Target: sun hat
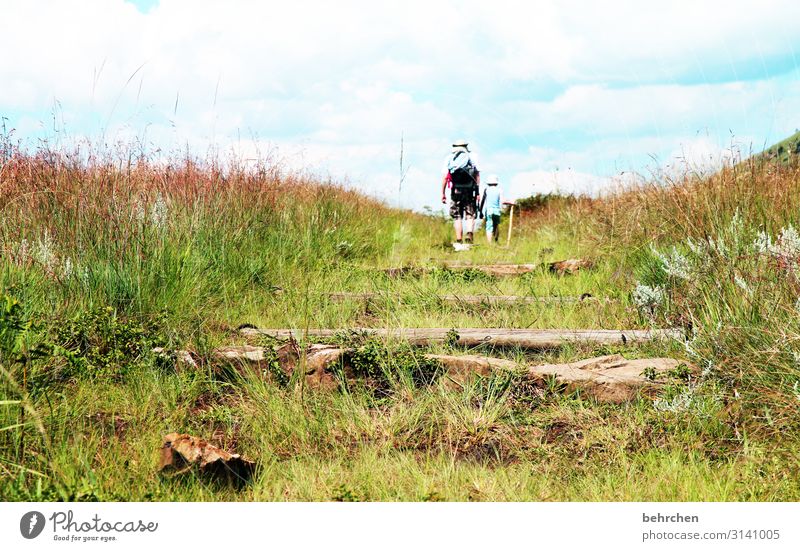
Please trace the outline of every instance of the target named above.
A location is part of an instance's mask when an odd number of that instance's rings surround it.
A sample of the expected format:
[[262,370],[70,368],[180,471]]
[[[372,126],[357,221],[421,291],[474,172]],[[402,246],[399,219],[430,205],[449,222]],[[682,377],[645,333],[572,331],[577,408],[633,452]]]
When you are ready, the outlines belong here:
[[466,140],[460,139],[459,140],[455,140],[452,145],[452,146],[454,150],[462,148],[468,150],[468,143]]
[[495,185],[499,184],[499,178],[497,175],[493,174],[488,176],[485,183],[488,185]]

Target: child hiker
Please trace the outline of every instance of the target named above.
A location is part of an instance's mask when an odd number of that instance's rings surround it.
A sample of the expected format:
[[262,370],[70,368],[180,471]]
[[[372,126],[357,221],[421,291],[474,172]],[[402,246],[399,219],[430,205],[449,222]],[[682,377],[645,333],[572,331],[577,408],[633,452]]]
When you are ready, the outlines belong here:
[[487,242],[491,244],[492,240],[498,241],[502,205],[514,205],[514,201],[506,201],[503,191],[499,184],[499,179],[497,175],[491,175],[487,178],[486,187],[481,197],[479,211],[483,213],[485,218]]

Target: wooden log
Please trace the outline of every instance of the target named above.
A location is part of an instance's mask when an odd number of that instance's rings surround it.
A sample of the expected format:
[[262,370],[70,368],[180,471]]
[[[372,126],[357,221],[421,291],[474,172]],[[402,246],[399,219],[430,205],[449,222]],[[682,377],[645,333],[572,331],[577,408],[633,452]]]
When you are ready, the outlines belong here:
[[450,270],[476,270],[492,276],[501,277],[521,275],[532,272],[539,268],[539,264],[499,264],[477,265],[445,264],[444,267]]
[[[442,268],[453,271],[468,270],[476,270],[497,277],[516,276],[532,272],[542,268],[543,264],[527,263],[509,263],[475,264],[464,262],[451,261],[440,264]],[[590,269],[594,267],[594,261],[586,259],[568,259],[555,262],[551,262],[546,265],[549,272],[561,275],[572,274],[580,270]],[[407,266],[384,269],[384,273],[391,277],[420,276],[431,271],[430,267]]]
[[[596,303],[600,302],[607,303],[616,302],[616,299],[595,297],[588,293],[578,296],[544,296],[540,297],[503,295],[455,295],[451,294],[435,296],[435,299],[445,303],[475,305],[533,304],[564,303],[575,303],[579,302]],[[386,302],[394,298],[404,298],[384,293],[378,293],[364,292],[360,293],[348,292],[328,293],[328,298],[334,302],[359,301],[382,301]]]
[[[446,262],[440,265],[442,268],[453,271],[468,270],[476,270],[495,277],[517,276],[532,272],[540,268],[540,264],[508,264],[504,263],[486,264],[472,264],[456,262]],[[427,267],[405,266],[392,268],[382,269],[383,273],[392,278],[407,277],[418,277],[433,270]]]
[[[441,263],[442,267],[450,269],[458,269],[473,268],[477,266],[481,266],[483,264],[477,264],[473,262],[469,261],[451,260],[453,261],[445,261]],[[518,265],[518,262],[504,262],[494,262],[490,265],[497,266],[509,266]]]
[[[455,330],[458,336],[454,344],[471,347],[483,345],[532,349],[544,349],[557,348],[569,343],[600,344],[624,344],[663,339],[681,339],[683,334],[675,330],[662,330],[544,329],[465,328]],[[353,332],[370,334],[379,338],[406,341],[413,346],[423,346],[442,343],[449,339],[453,330],[449,328],[410,328],[396,329],[374,328],[322,329],[311,329],[307,331],[295,329],[266,329],[244,328],[240,330],[243,335],[256,336],[263,335],[285,340],[296,339],[304,340],[333,337],[344,332]]]

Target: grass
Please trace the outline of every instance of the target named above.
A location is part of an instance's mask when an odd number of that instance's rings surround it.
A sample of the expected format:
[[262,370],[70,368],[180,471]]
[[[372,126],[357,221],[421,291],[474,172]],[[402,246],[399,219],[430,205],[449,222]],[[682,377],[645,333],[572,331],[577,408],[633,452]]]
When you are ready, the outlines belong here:
[[[539,201],[521,218],[510,248],[482,245],[459,255],[450,251],[448,220],[395,210],[346,189],[265,162],[253,167],[180,157],[165,162],[84,152],[22,151],[5,136],[0,153],[0,290],[5,298],[0,313],[0,498],[11,500],[793,500],[800,496],[797,478],[800,333],[796,312],[797,260],[788,228],[799,221],[798,166],[746,162],[709,177],[652,180],[638,189],[603,200]],[[479,350],[519,361],[554,362],[620,352],[629,357],[667,355],[691,361],[706,370],[700,385],[669,387],[659,401],[644,399],[615,407],[549,389],[532,389],[501,374],[456,388],[434,380],[418,381],[420,355],[395,343],[374,342],[361,351],[362,367],[386,375],[382,391],[352,385],[344,392],[320,393],[251,376],[220,378],[205,361],[212,347],[241,341],[235,328],[245,322],[265,327],[490,327],[571,328],[680,327],[694,336],[690,343],[655,343],[633,347],[568,346],[553,351]],[[259,461],[257,478],[239,490],[193,476],[169,480],[156,474],[161,436],[174,431],[194,434]],[[562,278],[542,269],[515,279],[440,269],[445,261],[542,263],[571,257],[592,257],[597,268]],[[437,294],[580,295],[614,298],[613,302],[464,307],[442,304]],[[151,351],[154,346],[192,349],[203,360],[197,370],[180,372]],[[331,302],[325,298],[333,291],[378,292],[389,297],[385,303]],[[379,269],[394,266],[440,267],[420,277],[388,278]],[[428,351],[459,353],[442,344]],[[771,237],[760,252],[752,243]]]
[[800,154],[800,130],[791,136],[771,146],[758,156],[772,161],[776,160],[783,163],[789,163],[792,157]]

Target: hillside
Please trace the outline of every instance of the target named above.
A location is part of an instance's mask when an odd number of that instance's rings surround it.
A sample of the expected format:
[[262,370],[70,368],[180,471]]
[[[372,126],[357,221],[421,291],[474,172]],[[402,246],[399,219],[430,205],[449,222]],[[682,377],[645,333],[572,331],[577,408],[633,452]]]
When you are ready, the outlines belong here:
[[800,130],[794,134],[783,140],[767,148],[761,155],[769,159],[774,159],[784,163],[788,162],[791,156],[800,155]]
[[[657,182],[606,200],[554,202],[523,214],[508,248],[482,245],[462,254],[451,251],[449,221],[395,210],[350,191],[269,165],[252,169],[176,157],[169,165],[104,161],[87,166],[82,157],[47,151],[30,154],[7,145],[0,168],[0,293],[0,362],[3,380],[0,414],[0,497],[9,500],[794,500],[800,497],[797,469],[800,324],[797,319],[800,196],[797,163],[735,166],[707,179]],[[663,357],[677,362],[669,380],[653,369],[641,371],[656,393],[629,393],[621,400],[606,400],[589,386],[564,384],[555,376],[533,380],[519,371],[616,354],[629,360]],[[208,481],[200,470],[172,477],[158,471],[163,438],[170,433],[189,433],[257,462],[259,469],[244,485]],[[672,330],[689,339],[565,343],[543,348],[462,343],[467,329]],[[452,336],[422,345],[351,331],[356,327],[397,333],[408,328],[453,328]],[[478,355],[504,367],[461,378],[441,373],[440,357],[463,358]],[[547,268],[550,261],[590,258],[594,266],[563,275]],[[523,273],[504,278],[473,267],[504,262],[527,265]],[[298,342],[281,342],[243,327],[293,330]],[[349,363],[314,364],[317,352],[346,350]],[[221,359],[225,352],[263,354],[257,362]],[[334,329],[330,338],[312,340],[310,329]],[[496,296],[544,300],[489,301]]]

